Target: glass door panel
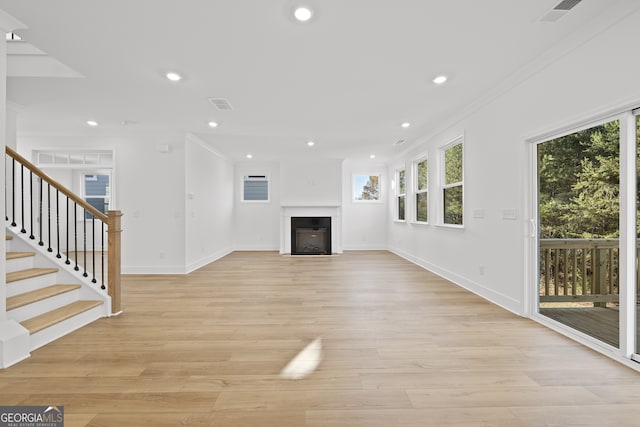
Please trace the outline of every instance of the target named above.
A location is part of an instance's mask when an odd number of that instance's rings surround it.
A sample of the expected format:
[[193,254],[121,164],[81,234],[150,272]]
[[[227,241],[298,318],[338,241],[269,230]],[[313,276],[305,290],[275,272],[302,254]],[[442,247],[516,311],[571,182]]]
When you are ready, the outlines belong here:
[[[636,117],[636,170],[636,195],[636,242],[640,242],[640,115]],[[635,282],[636,292],[635,296],[636,302],[636,310],[635,314],[636,324],[636,347],[635,351],[636,355],[640,354],[640,326],[638,319],[640,316],[640,275],[638,271],[638,256],[640,253],[640,248],[639,249],[636,244],[637,251],[636,258],[636,275]]]
[[619,347],[619,206],[620,122],[616,120],[538,144],[537,149],[538,204],[539,220],[539,310],[541,314],[615,347]]

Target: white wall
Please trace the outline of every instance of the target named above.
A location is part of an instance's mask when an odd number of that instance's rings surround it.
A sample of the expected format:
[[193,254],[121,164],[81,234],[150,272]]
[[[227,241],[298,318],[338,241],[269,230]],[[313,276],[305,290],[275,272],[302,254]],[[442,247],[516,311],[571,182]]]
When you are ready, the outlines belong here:
[[[278,250],[280,243],[279,231],[280,223],[280,187],[280,164],[273,162],[258,162],[250,161],[236,163],[234,177],[234,225],[233,229],[234,241],[234,249],[239,250]],[[266,175],[269,179],[269,202],[242,202],[243,177],[248,175]]]
[[[342,179],[342,241],[344,250],[379,250],[387,248],[387,235],[389,220],[387,205],[390,201],[390,194],[387,190],[388,182],[387,167],[384,163],[364,161],[362,162],[345,160],[343,164]],[[381,202],[353,202],[353,175],[377,175],[381,175]]]
[[233,218],[233,163],[211,150],[207,145],[200,141],[195,136],[189,135],[186,142],[185,164],[186,202],[185,246],[186,254],[186,272],[192,271],[218,259],[232,251],[233,244],[232,240]]
[[[116,195],[111,207],[122,211],[122,273],[183,273],[185,269],[185,142],[184,135],[139,133],[104,136],[96,128],[96,134],[77,136],[38,136],[18,135],[18,148],[20,153],[30,159],[32,150],[47,148],[68,149],[102,148],[115,150],[115,180]],[[158,145],[170,145],[169,153],[159,152]]]
[[340,205],[342,198],[342,160],[320,160],[316,161],[304,160],[288,160],[281,162],[281,200],[283,205],[331,205],[336,206]]
[[[525,209],[529,201],[524,183],[529,162],[526,138],[594,115],[611,107],[623,105],[634,99],[640,107],[640,57],[635,54],[640,33],[640,13],[635,13],[591,39],[586,38],[574,49],[509,91],[449,128],[426,139],[393,163],[388,169],[390,174],[401,164],[409,165],[418,154],[426,151],[431,159],[429,167],[432,195],[430,217],[434,216],[436,207],[435,166],[439,146],[460,135],[464,135],[465,165],[464,211],[465,225],[463,230],[434,226],[420,226],[407,223],[390,223],[389,246],[396,252],[428,268],[517,313],[526,313],[525,298],[525,248],[527,244],[528,214]],[[502,219],[502,209],[517,208],[517,221]],[[484,209],[484,219],[472,219],[474,209]]]

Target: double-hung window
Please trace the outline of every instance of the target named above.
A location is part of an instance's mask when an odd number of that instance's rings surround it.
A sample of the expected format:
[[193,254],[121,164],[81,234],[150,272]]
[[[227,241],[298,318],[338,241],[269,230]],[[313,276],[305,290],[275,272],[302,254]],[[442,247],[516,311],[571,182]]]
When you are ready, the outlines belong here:
[[401,169],[396,172],[396,183],[397,181],[396,190],[396,219],[399,221],[405,221],[406,217],[406,176],[405,169]]
[[[84,200],[103,214],[107,214],[109,207],[111,194],[110,189],[110,174],[98,174],[82,173],[82,196]],[[93,215],[88,212],[85,212],[85,219],[93,219]]]
[[442,224],[463,226],[463,141],[461,137],[448,144],[441,149],[442,163],[441,188],[442,204]]
[[427,157],[420,159],[413,164],[413,177],[414,183],[413,187],[415,196],[415,214],[414,218],[416,222],[424,223],[428,223],[428,168]]

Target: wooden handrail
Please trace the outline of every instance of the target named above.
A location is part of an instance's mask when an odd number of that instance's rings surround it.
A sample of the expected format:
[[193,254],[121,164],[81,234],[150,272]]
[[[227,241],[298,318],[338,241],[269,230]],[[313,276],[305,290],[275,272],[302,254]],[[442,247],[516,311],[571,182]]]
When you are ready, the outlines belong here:
[[94,207],[49,176],[32,163],[8,146],[6,148],[6,154],[13,158],[23,165],[32,172],[73,201],[78,205],[93,215],[95,218],[100,220],[104,223],[108,223],[108,216],[99,211]]

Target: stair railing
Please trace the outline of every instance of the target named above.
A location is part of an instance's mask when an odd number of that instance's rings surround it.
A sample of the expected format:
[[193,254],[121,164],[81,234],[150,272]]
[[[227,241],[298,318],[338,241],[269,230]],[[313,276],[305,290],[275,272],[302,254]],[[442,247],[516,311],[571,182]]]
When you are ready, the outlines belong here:
[[[5,218],[11,227],[19,228],[20,233],[25,234],[55,256],[59,260],[82,274],[84,278],[107,292],[111,299],[111,312],[115,314],[121,312],[121,211],[109,210],[106,215],[53,179],[10,147],[6,147],[7,160],[5,171]],[[105,248],[105,234],[107,238],[107,245]]]

